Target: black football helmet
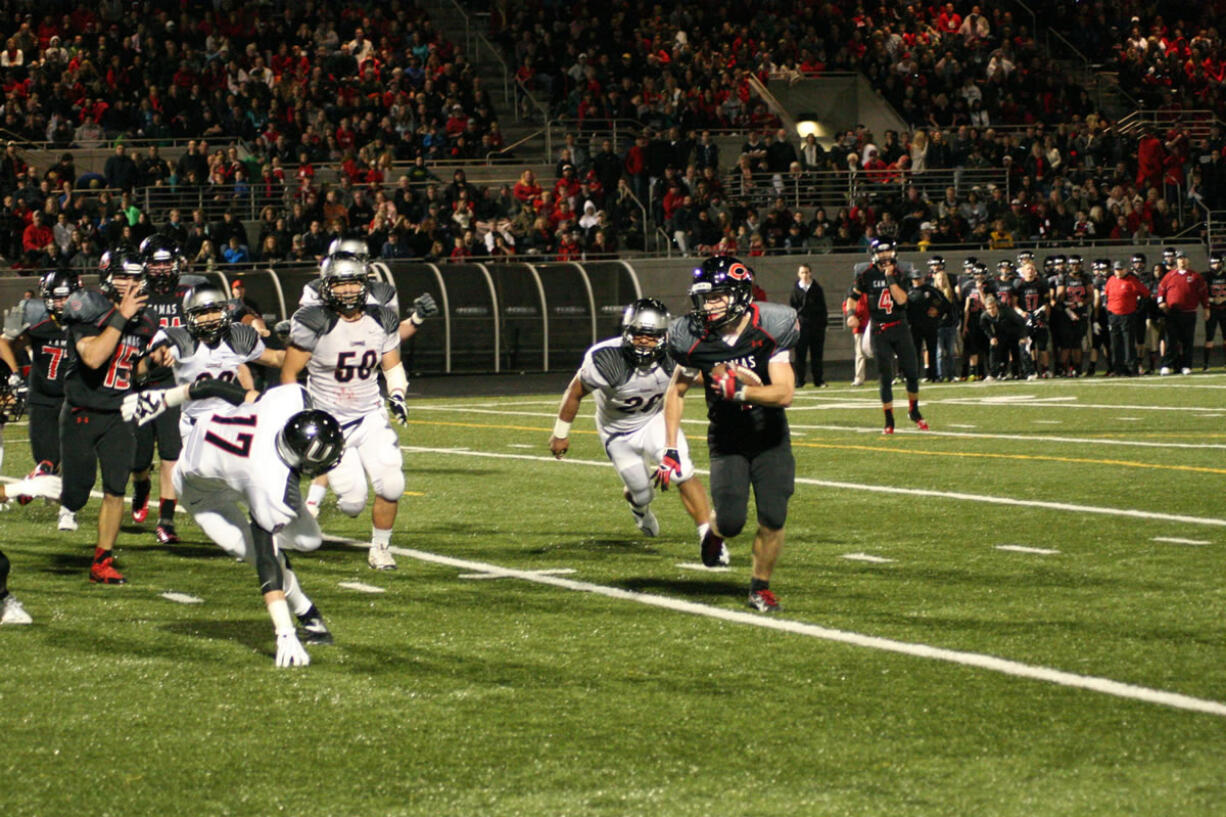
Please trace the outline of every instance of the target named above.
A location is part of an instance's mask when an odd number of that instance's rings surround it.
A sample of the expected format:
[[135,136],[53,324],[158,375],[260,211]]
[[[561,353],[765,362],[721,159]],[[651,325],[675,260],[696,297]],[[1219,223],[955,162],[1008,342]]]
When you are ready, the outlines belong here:
[[1134,253],[1130,259],[1133,271],[1144,270],[1147,265],[1147,256],[1143,253]]
[[968,256],[963,263],[963,267],[964,273],[969,274],[973,271],[975,265],[979,263],[979,259],[975,256]]
[[[670,315],[662,302],[652,298],[641,298],[628,305],[624,311],[622,321],[622,347],[627,358],[636,365],[645,366],[663,357],[667,350],[667,340]],[[635,337],[648,336],[656,338],[656,343],[649,347],[640,346],[635,343]]]
[[1092,263],[1092,270],[1097,275],[1106,275],[1110,273],[1111,269],[1111,261],[1107,258],[1097,258]]
[[147,288],[144,270],[144,264],[138,251],[128,247],[113,250],[107,264],[105,272],[100,272],[100,289],[111,299],[116,302],[122,300],[123,294],[116,285],[117,279],[121,279],[132,282],[142,290]]
[[[324,304],[338,312],[353,312],[366,304],[369,288],[367,262],[350,255],[340,255],[326,258],[321,267],[320,297]],[[352,282],[360,284],[360,290],[343,297],[335,293],[334,289],[338,284]]]
[[330,414],[322,410],[310,409],[296,413],[276,435],[276,449],[280,457],[290,468],[303,475],[313,477],[326,473],[336,466],[344,452],[345,440],[338,421]]
[[1220,271],[1223,266],[1223,254],[1219,251],[1215,251],[1208,254],[1208,268],[1215,273]]
[[64,303],[70,294],[81,289],[81,284],[79,276],[75,271],[68,269],[57,269],[44,274],[40,281],[40,295],[48,312],[58,321],[61,317]]
[[1016,260],[1017,267],[1021,267],[1025,262],[1033,262],[1035,258],[1034,252],[1030,250],[1022,250],[1017,253]]
[[1173,247],[1165,247],[1162,253],[1163,263],[1169,268],[1175,268],[1175,260],[1177,256],[1177,250]]
[[1013,262],[1008,259],[1001,259],[997,265],[997,273],[998,277],[1012,277],[1015,272],[1015,268]]
[[1081,271],[1083,264],[1083,257],[1079,254],[1071,254],[1067,256],[1067,262],[1072,271],[1077,272]]
[[192,288],[183,298],[182,309],[187,330],[196,340],[212,345],[218,342],[229,328],[231,322],[229,302],[220,290],[210,285]]
[[1057,253],[1051,257],[1054,269],[1058,272],[1063,272],[1066,267],[1068,259],[1064,254]]
[[24,414],[27,406],[28,388],[25,382],[17,386],[10,385],[7,377],[0,379],[0,427],[7,423],[19,421]]
[[870,244],[870,250],[873,263],[877,263],[886,260],[896,260],[897,246],[895,241],[890,238],[877,238]]
[[179,284],[179,277],[182,271],[183,256],[178,243],[171,238],[161,234],[154,234],[143,240],[139,248],[141,259],[145,266],[146,279],[151,292],[164,295],[173,293]]
[[943,271],[945,268],[946,262],[943,256],[937,255],[933,255],[928,259],[927,264],[928,268],[932,271]]
[[[720,328],[739,319],[753,302],[754,271],[748,266],[732,256],[717,256],[706,259],[699,267],[693,269],[689,294],[693,308],[690,314],[691,323],[698,332]],[[727,309],[721,313],[709,313],[706,308],[707,296],[723,292],[729,297]]]

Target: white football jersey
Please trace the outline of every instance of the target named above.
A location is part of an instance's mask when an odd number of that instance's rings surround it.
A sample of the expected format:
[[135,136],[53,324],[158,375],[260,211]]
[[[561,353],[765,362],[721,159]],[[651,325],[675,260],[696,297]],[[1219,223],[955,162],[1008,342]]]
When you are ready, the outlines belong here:
[[584,386],[595,394],[597,426],[602,435],[632,432],[644,426],[663,409],[663,397],[670,381],[674,365],[667,355],[648,366],[636,366],[624,355],[622,339],[618,337],[599,342],[587,350],[579,370],[579,377]]
[[307,366],[307,389],[316,406],[333,414],[342,425],[384,409],[377,376],[385,353],[399,348],[398,317],[390,308],[367,305],[356,321],[346,321],[331,310],[321,306],[305,307],[295,312],[291,322],[290,343],[312,353]]
[[256,523],[263,529],[275,532],[295,518],[303,508],[299,487],[299,475],[282,460],[276,449],[276,437],[292,416],[310,407],[310,400],[302,387],[295,383],[269,389],[257,401],[212,412],[200,418],[184,441],[182,454],[176,466],[182,478],[216,484],[218,490],[228,487],[241,495]]
[[[163,327],[154,337],[151,348],[166,344],[174,361],[173,368],[175,384],[180,385],[203,379],[218,379],[229,382],[237,382],[237,373],[239,365],[256,360],[264,353],[265,346],[257,331],[245,324],[232,324],[217,345],[212,347],[195,339],[185,327]],[[219,398],[188,401],[182,408],[182,416],[196,420],[207,414],[229,408],[229,404]]]

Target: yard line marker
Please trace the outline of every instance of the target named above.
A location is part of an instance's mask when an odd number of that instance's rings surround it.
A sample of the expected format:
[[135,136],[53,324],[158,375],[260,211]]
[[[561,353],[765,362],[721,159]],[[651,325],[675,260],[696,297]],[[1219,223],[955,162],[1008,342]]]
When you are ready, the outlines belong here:
[[1121,421],[1139,421],[1143,418],[1135,417],[1119,417],[1118,420]]
[[524,449],[532,449],[537,447],[532,445],[526,444],[516,443],[512,443],[507,446],[511,448]]
[[163,598],[181,604],[202,604],[204,599],[187,594],[174,591],[168,591],[158,594]]
[[973,429],[977,427],[976,425],[972,424],[959,424],[949,423],[948,426],[952,428]]
[[675,567],[688,570],[696,570],[701,572],[718,573],[722,573],[731,572],[732,568],[728,566],[724,566],[708,567],[700,563],[677,563]]
[[1055,555],[1060,553],[1060,550],[1030,547],[1026,546],[1004,544],[1002,545],[996,545],[995,549],[999,550],[1025,553],[1043,555]]
[[841,558],[849,560],[873,563],[892,563],[896,561],[890,558],[875,556],[868,554],[858,552],[854,553],[843,554]]
[[1033,421],[1036,424],[1046,424],[1050,425],[1061,424],[1061,421],[1042,419],[1037,419]]
[[341,582],[337,585],[342,588],[353,590],[359,592],[373,594],[381,594],[386,592],[385,588],[380,587],[360,582]]
[[[499,575],[482,572],[483,573],[461,573],[456,578],[472,580],[482,580],[501,579],[506,577]],[[528,571],[536,575],[560,575],[573,574],[577,572],[575,569],[565,568],[558,568],[556,569],[549,569]]]
[[1211,542],[1207,540],[1199,540],[1175,537],[1152,537],[1152,541],[1197,546],[1209,545]]
[[1214,413],[1207,413],[1203,414],[1196,415],[1199,417],[1204,418],[1219,418],[1223,416],[1222,414]]
[[[519,570],[412,549],[392,546],[393,553],[422,561],[473,572],[491,573],[496,575],[715,619],[866,648],[974,667],[1015,677],[1025,678],[1178,709],[1226,717],[1226,703],[1135,685],[1100,677],[1082,675],[983,654],[947,649],[921,643],[908,642],[834,629],[787,619],[691,602],[659,595],[638,592],[529,571]],[[345,538],[325,536],[326,540],[363,547],[370,545]]]
[[[795,483],[841,490],[928,497],[998,505],[1065,511],[1081,514],[1093,514],[1226,528],[1226,519],[1118,508],[1039,500],[1030,500],[927,489],[921,489],[796,477]],[[459,453],[469,456],[502,459],[516,459],[543,462],[557,462],[579,466],[611,468],[612,464],[606,460],[586,460],[570,458],[560,460],[547,456],[480,451],[461,452],[456,449],[415,446],[402,446],[402,450],[420,453],[432,453],[450,456]],[[710,474],[707,469],[695,469],[699,474]]]

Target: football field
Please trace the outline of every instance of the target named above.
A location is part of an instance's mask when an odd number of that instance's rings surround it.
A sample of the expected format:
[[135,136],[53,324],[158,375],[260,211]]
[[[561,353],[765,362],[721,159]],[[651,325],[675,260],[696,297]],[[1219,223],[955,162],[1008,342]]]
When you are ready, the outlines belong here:
[[[585,400],[564,462],[547,453],[559,394],[430,398],[431,380],[415,381],[409,426],[401,430],[407,482],[394,535],[400,570],[374,573],[356,542],[370,537],[370,512],[349,520],[328,500],[320,521],[330,539],[319,552],[294,556],[295,571],[336,635],[334,646],[312,647],[310,668],[275,670],[274,639],[252,568],[224,555],[183,517],[180,546],[156,545],[151,524],[124,526],[116,557],[130,584],[103,588],[87,582],[98,503],[87,505],[75,535],[55,531],[56,509],[40,501],[0,514],[0,545],[14,564],[9,586],[36,621],[31,627],[0,627],[0,814],[7,815],[625,815],[1221,816],[1226,802],[1226,374],[923,386],[922,405],[933,431],[912,432],[899,409],[899,434],[883,438],[875,387],[800,390],[789,413],[798,472],[784,552],[772,583],[785,611],[769,618],[747,608],[749,534],[730,542],[731,568],[702,569],[694,527],[671,490],[652,503],[663,531],[652,540],[638,532],[593,428],[591,398]],[[705,407],[695,391],[683,425],[705,483]],[[5,429],[4,474],[18,477],[31,467],[23,424]]]

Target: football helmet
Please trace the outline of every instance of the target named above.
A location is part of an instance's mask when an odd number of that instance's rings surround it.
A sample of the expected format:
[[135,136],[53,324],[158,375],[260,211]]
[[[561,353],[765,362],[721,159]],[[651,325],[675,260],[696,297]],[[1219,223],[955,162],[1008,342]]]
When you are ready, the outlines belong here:
[[1051,257],[1054,268],[1058,271],[1063,271],[1067,264],[1068,260],[1064,254],[1056,254]]
[[1067,262],[1070,268],[1074,271],[1080,271],[1083,265],[1083,257],[1079,254],[1071,254],[1067,256]]
[[946,262],[943,256],[937,255],[933,255],[928,259],[927,264],[928,268],[933,271],[943,271],[945,268]]
[[154,233],[141,242],[139,250],[141,259],[144,264],[149,288],[151,292],[164,295],[173,293],[178,285],[182,266],[183,256],[178,243],[168,236]]
[[[670,315],[662,302],[652,298],[641,298],[628,305],[624,311],[622,321],[622,346],[627,358],[637,365],[644,366],[660,359],[666,352],[668,330]],[[655,345],[649,347],[636,345],[635,338],[649,335],[656,339]]]
[[21,419],[27,406],[28,388],[24,382],[19,385],[15,385],[6,377],[0,379],[0,427],[9,422],[15,422]]
[[[753,291],[754,273],[751,268],[736,258],[729,256],[716,256],[706,259],[700,266],[693,269],[689,294],[693,308],[689,318],[696,331],[717,329],[738,320],[753,302]],[[716,313],[707,310],[707,299],[709,295],[720,293],[728,295],[728,304],[724,311]]]
[[[191,289],[183,298],[182,309],[187,330],[196,339],[207,344],[215,344],[224,334],[231,324],[229,302],[221,291],[209,284]],[[218,313],[216,317],[205,318],[213,313]]]
[[988,273],[988,268],[986,264],[981,262],[976,261],[973,265],[971,271],[973,276],[977,279],[982,279],[987,277]]
[[116,285],[118,278],[133,283],[142,291],[146,289],[146,283],[144,271],[144,264],[138,252],[130,247],[114,250],[107,262],[106,271],[100,274],[100,288],[108,297],[117,302],[122,299],[123,293]]
[[1022,266],[1025,262],[1033,262],[1035,257],[1034,251],[1029,250],[1022,250],[1017,253],[1016,259],[1016,263],[1018,267]]
[[873,263],[877,263],[886,260],[892,260],[896,259],[897,247],[896,243],[893,239],[887,238],[877,238],[870,244],[870,250]]
[[1105,258],[1097,258],[1092,263],[1092,269],[1095,274],[1100,274],[1105,275],[1111,272],[1111,263],[1109,259]]
[[1177,250],[1173,247],[1165,247],[1162,253],[1163,263],[1168,267],[1174,268],[1175,264],[1175,260],[1177,256]]
[[997,273],[998,277],[1012,277],[1015,272],[1013,262],[1007,259],[1001,259],[997,265]]
[[1141,253],[1136,253],[1131,256],[1130,260],[1134,271],[1139,270],[1143,270],[1147,264],[1147,258],[1145,254]]
[[330,243],[327,252],[327,258],[345,256],[356,258],[362,261],[369,261],[369,248],[366,241],[360,238],[337,238]]
[[75,271],[68,269],[57,269],[44,274],[40,281],[40,293],[48,313],[52,315],[57,321],[61,318],[64,302],[71,293],[81,289],[81,284],[79,276]]
[[290,468],[303,475],[313,477],[326,473],[336,466],[344,451],[345,441],[338,422],[330,413],[316,409],[309,409],[294,414],[276,436],[276,449],[280,457]]
[[[321,270],[320,297],[324,304],[338,312],[353,312],[366,304],[369,288],[368,277],[368,265],[366,261],[347,255],[338,255],[325,258]],[[352,293],[342,296],[336,293],[335,289],[338,285],[350,282],[357,283],[361,287]]]
[[963,270],[965,274],[970,274],[973,270],[975,266],[979,261],[976,256],[968,256],[963,263]]
[[1209,269],[1215,272],[1220,271],[1223,265],[1223,257],[1222,253],[1218,251],[1213,251],[1208,256],[1208,265]]

